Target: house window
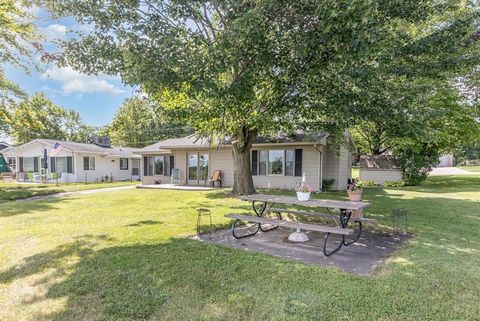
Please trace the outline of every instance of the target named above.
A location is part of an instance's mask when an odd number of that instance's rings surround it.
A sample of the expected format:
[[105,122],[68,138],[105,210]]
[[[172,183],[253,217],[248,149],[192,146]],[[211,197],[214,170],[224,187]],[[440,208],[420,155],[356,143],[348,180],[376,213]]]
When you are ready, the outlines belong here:
[[91,156],[84,156],[83,159],[84,166],[84,170],[95,170],[95,157]]
[[256,176],[257,175],[263,176],[268,175],[302,176],[302,149],[291,149],[283,150],[273,149],[271,150],[252,150],[252,158],[251,162],[252,170],[252,175]]
[[[24,157],[23,160],[23,171],[28,173],[29,172],[34,172],[36,167],[35,164],[34,157]],[[37,165],[38,167],[38,164]]]
[[60,175],[63,173],[73,173],[73,159],[70,155],[69,157],[51,157],[50,160],[50,168],[51,172],[54,172],[59,174]]
[[174,160],[173,156],[151,156],[147,157],[144,157],[144,176],[170,176],[172,167]]
[[268,173],[271,175],[283,175],[284,150],[269,150],[268,156],[269,155]]
[[294,176],[294,161],[295,151],[293,150],[285,150],[285,176]]
[[8,157],[7,160],[9,166],[11,167],[15,167],[16,165],[16,158],[14,157]]
[[164,174],[164,157],[162,156],[157,156],[153,159],[155,159],[155,175],[158,176],[163,176]]
[[128,170],[128,158],[120,158],[120,170]]
[[259,175],[266,175],[267,173],[267,167],[268,155],[268,151],[266,150],[260,150],[259,153]]

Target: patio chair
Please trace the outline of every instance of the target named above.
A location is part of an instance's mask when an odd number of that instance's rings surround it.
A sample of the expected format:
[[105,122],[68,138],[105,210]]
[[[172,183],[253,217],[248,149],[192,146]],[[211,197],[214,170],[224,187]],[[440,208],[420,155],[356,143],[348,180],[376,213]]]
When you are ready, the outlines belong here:
[[50,173],[48,181],[51,182],[56,182],[59,177],[58,173],[54,172],[52,173]]
[[40,173],[30,172],[32,173],[27,173],[27,178],[29,182],[38,183],[42,182],[41,181],[41,177]]
[[221,171],[219,170],[215,170],[213,173],[212,177],[208,178],[205,182],[206,185],[207,180],[209,184],[213,187],[215,187],[215,182],[217,182],[220,188],[221,186],[222,188]]
[[177,168],[173,168],[172,170],[170,180],[171,178],[171,184],[180,184],[180,170]]

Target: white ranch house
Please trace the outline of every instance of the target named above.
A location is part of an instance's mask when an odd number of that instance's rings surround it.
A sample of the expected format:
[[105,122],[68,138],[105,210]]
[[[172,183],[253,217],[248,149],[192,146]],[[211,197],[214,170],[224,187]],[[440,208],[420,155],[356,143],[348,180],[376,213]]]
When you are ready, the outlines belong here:
[[[132,153],[137,150],[132,148],[110,146],[108,140],[102,144],[92,144],[78,143],[46,139],[36,139],[25,144],[16,147],[4,155],[11,161],[15,163],[15,171],[19,180],[29,180],[28,177],[33,173],[36,177],[40,177],[52,180],[52,177],[58,175],[59,182],[93,182],[105,180],[106,176],[113,177],[113,181],[134,180],[140,180],[140,164],[141,156]],[[52,151],[56,145],[59,150],[57,154],[52,157]],[[44,155],[47,154],[47,169],[44,168]],[[58,173],[53,176],[52,173]]]
[[[351,175],[352,154],[349,148],[344,146],[337,150],[328,144],[329,135],[325,133],[312,135],[300,134],[272,139],[259,138],[253,145],[251,153],[251,164],[253,180],[256,187],[267,187],[293,189],[301,179],[302,173],[306,174],[307,182],[316,190],[321,190],[323,179],[334,179],[332,188],[338,190],[346,188],[347,180]],[[163,184],[170,184],[170,176],[173,168],[179,169],[180,175],[180,185],[205,185],[207,178],[211,177],[215,170],[221,170],[222,186],[233,186],[233,170],[232,147],[229,143],[220,144],[204,139],[198,139],[194,134],[181,138],[164,140],[146,147],[135,153],[142,156],[142,185]]]

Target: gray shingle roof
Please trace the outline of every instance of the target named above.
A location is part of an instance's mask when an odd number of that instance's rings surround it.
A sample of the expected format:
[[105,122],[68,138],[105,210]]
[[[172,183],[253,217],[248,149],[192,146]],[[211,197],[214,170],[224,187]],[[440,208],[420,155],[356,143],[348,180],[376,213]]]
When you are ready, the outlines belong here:
[[368,156],[364,155],[360,157],[359,166],[360,168],[369,169],[400,169],[400,165],[397,158],[392,155],[380,155]]
[[131,157],[134,152],[140,150],[136,148],[122,147],[113,146],[109,147],[104,147],[93,144],[81,143],[62,141],[58,140],[44,139],[37,139],[33,140],[36,141],[52,145],[58,143],[66,149],[74,152],[95,153],[99,153],[104,154],[110,156],[127,156]]
[[[180,138],[175,138],[167,139],[145,147],[139,151],[135,152],[138,154],[152,152],[167,152],[171,149],[207,147],[217,147],[219,143],[206,138],[199,138],[194,134]],[[329,135],[328,133],[303,133],[299,132],[291,135],[282,135],[275,137],[258,137],[253,144],[287,143],[323,143]],[[221,145],[226,146],[231,145],[231,142],[225,139]]]

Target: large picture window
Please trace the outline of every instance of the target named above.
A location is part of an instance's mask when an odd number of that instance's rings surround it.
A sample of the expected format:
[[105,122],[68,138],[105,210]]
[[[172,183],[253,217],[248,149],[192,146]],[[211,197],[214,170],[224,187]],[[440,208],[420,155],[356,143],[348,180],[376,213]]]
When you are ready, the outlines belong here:
[[155,158],[154,156],[155,170],[155,175],[158,176],[163,176],[164,174],[164,156],[156,156]]
[[283,174],[284,150],[269,150],[268,155],[269,162],[268,169],[268,173],[271,175],[281,175]]
[[144,176],[170,176],[172,166],[174,161],[173,156],[149,156],[144,158]]
[[51,157],[50,160],[50,168],[51,172],[53,172],[57,173],[61,175],[63,173],[73,173],[73,161],[72,157],[68,156],[70,157]]
[[257,176],[275,175],[294,176],[302,176],[302,149],[272,149],[270,150],[252,150],[251,159],[252,175]]
[[23,160],[23,171],[28,173],[29,172],[34,172],[35,170],[35,162],[34,157],[24,157]]

